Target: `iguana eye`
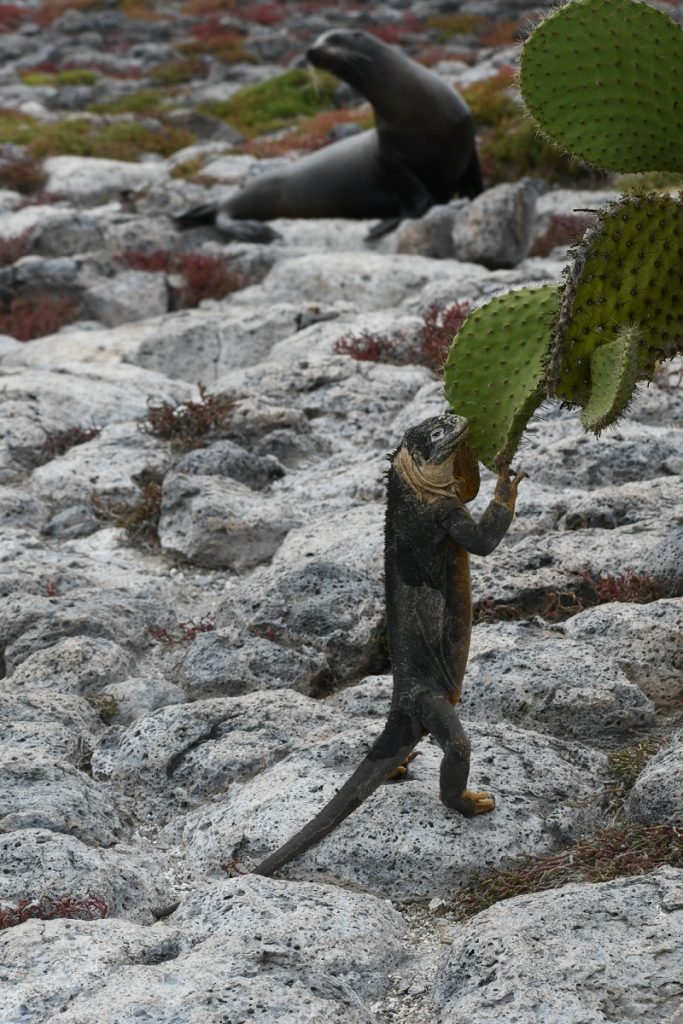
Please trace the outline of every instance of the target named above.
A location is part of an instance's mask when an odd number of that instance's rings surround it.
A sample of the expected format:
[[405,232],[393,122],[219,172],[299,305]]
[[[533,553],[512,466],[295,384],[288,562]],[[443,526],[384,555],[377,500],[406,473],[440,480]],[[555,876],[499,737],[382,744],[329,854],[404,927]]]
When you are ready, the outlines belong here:
[[444,438],[445,432],[444,428],[437,428],[431,432],[430,437],[430,441],[435,442],[439,441]]

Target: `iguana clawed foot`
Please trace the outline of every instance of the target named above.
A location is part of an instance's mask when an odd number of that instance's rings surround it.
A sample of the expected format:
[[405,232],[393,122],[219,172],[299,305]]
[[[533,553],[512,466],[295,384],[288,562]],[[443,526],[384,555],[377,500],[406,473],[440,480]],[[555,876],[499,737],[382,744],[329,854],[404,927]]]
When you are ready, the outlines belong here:
[[399,766],[388,776],[387,781],[396,781],[401,779],[408,773],[408,766],[414,759],[420,755],[421,751],[414,751],[409,754]]
[[485,791],[474,791],[466,789],[457,798],[448,801],[448,806],[458,811],[465,817],[471,817],[491,812],[495,807],[495,798]]

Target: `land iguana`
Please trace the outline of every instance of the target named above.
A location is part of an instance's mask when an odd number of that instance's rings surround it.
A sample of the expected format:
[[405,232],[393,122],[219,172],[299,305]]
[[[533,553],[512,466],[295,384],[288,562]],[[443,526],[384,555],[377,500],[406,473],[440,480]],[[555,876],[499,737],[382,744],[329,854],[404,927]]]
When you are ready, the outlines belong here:
[[393,673],[393,697],[385,727],[360,765],[323,809],[292,838],[253,869],[258,874],[269,875],[325,837],[387,780],[402,769],[419,740],[429,732],[444,751],[440,772],[440,794],[442,803],[468,817],[494,810],[494,797],[467,788],[471,747],[454,707],[459,699],[469,651],[472,617],[469,553],[486,556],[497,547],[513,519],[518,485],[527,474],[514,472],[499,459],[496,464],[498,475],[494,496],[477,524],[464,505],[477,495],[480,483],[478,462],[468,443],[466,419],[450,413],[428,419],[406,432],[399,447],[389,456],[385,529],[385,579],[388,644]]

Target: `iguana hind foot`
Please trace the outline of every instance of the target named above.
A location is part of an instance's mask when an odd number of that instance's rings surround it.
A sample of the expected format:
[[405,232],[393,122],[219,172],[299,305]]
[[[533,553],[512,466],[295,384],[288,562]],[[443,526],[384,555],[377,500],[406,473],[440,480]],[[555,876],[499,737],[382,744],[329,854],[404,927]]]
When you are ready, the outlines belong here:
[[474,791],[465,789],[456,799],[443,801],[446,805],[462,814],[464,817],[472,817],[491,812],[495,809],[495,799],[487,791]]

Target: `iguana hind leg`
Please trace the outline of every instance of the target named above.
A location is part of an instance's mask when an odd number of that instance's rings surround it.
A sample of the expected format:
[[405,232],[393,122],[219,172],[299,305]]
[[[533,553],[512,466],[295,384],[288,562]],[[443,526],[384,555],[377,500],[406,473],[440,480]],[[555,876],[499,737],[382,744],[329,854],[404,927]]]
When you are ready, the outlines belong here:
[[426,698],[422,711],[422,721],[425,728],[436,740],[444,752],[440,772],[440,795],[442,803],[468,817],[493,811],[496,801],[489,793],[469,790],[467,786],[470,763],[470,744],[455,709],[448,700],[440,696]]

